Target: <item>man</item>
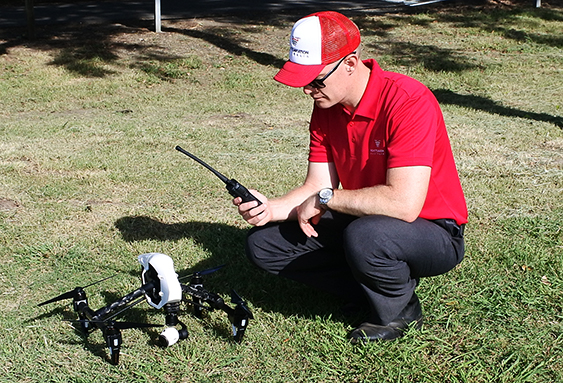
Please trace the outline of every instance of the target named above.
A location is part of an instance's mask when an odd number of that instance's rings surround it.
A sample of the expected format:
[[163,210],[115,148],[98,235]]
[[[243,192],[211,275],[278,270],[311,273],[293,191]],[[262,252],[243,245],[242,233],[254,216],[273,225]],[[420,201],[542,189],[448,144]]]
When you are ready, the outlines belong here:
[[404,75],[383,71],[374,60],[360,60],[360,31],[352,21],[337,12],[320,12],[305,17],[294,25],[290,39],[290,59],[274,78],[290,87],[303,87],[304,93],[313,97],[314,105],[310,125],[310,147],[308,171],[303,185],[278,198],[270,199],[257,192],[252,192],[263,202],[259,207],[255,201],[244,203],[237,197],[233,202],[244,219],[254,226],[247,237],[247,256],[258,266],[272,273],[305,283],[339,295],[351,302],[370,309],[370,317],[348,335],[352,343],[399,338],[409,326],[421,328],[423,315],[415,289],[419,278],[443,274],[455,267],[464,256],[463,228],[467,220],[467,209],[442,115],[435,97],[424,85]]

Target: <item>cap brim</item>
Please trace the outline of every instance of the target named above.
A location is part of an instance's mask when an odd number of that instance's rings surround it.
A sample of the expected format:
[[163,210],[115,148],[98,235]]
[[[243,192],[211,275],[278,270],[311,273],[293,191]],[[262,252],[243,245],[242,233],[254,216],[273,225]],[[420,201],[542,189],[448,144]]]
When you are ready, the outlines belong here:
[[297,64],[289,61],[284,64],[282,69],[274,76],[275,80],[283,84],[293,87],[303,87],[307,85],[316,78],[326,65],[305,65]]

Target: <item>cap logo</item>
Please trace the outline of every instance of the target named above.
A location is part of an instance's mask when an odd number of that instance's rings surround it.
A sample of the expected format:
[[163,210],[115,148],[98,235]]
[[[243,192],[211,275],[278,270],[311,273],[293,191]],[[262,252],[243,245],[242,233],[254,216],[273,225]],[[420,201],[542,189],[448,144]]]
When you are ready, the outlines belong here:
[[291,49],[290,56],[294,58],[299,57],[307,57],[311,54],[310,53],[308,50],[298,49],[292,47]]
[[309,52],[308,50],[300,49],[297,46],[301,38],[293,35],[291,37],[290,56],[295,57],[308,57],[310,53]]
[[295,24],[291,34],[290,43],[290,61],[303,65],[319,65],[322,63],[321,52],[322,47],[321,40],[321,29],[318,17],[309,17],[300,20]]

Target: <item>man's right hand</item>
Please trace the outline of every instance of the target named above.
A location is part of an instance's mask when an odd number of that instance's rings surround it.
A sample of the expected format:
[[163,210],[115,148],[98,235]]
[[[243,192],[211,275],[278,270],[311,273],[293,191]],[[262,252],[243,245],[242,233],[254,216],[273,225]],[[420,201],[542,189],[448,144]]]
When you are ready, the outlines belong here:
[[260,205],[255,201],[253,201],[242,203],[242,199],[239,197],[233,198],[233,204],[238,207],[238,211],[241,216],[250,224],[256,226],[262,226],[271,221],[272,217],[271,209],[269,205],[268,200],[265,196],[255,190],[249,190],[253,195],[259,199],[262,204]]

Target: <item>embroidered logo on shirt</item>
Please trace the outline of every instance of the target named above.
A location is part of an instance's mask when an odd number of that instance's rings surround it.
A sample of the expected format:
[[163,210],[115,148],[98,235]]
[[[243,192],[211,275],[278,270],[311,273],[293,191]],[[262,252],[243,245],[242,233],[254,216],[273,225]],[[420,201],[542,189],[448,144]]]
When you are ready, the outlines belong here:
[[375,148],[370,148],[370,155],[385,155],[385,149],[386,148],[382,147],[382,141],[377,139],[372,142],[375,144]]

